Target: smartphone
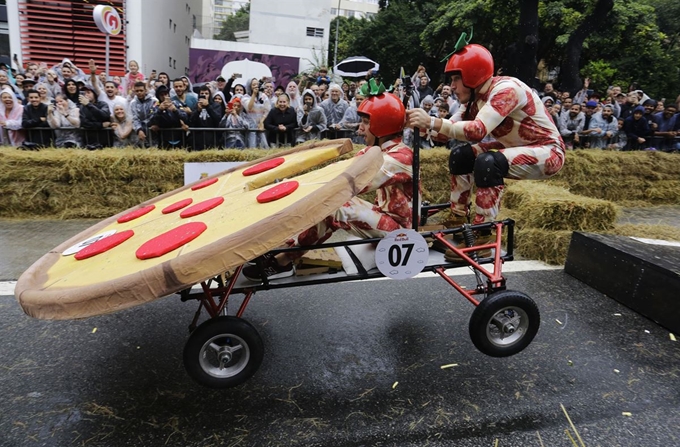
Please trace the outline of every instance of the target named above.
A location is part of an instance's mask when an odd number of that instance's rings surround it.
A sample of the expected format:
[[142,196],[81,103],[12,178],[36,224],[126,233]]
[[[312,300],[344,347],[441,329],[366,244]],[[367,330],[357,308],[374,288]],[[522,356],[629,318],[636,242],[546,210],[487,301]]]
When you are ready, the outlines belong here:
[[242,74],[240,73],[234,73],[234,76],[237,78],[241,78],[242,76]]

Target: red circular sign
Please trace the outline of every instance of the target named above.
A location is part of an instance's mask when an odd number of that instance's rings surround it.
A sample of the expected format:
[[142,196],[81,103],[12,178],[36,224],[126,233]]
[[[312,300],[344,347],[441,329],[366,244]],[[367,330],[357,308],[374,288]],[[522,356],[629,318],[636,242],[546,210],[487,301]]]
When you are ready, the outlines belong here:
[[284,197],[292,193],[299,187],[299,183],[294,180],[280,183],[273,187],[263,192],[257,196],[257,201],[260,203],[265,203],[274,201]]
[[168,214],[179,210],[189,205],[193,202],[193,198],[186,198],[188,199],[181,200],[170,205],[163,209],[162,212],[164,214]]
[[258,164],[246,169],[242,172],[243,176],[248,176],[257,174],[277,167],[285,162],[285,158],[275,158]]
[[136,252],[136,257],[141,260],[149,259],[162,256],[190,242],[195,239],[207,229],[207,224],[200,222],[192,222],[180,226],[153,238],[141,245]]
[[140,208],[125,215],[117,219],[117,223],[123,223],[131,221],[140,217],[150,212],[155,209],[155,205],[148,205],[148,206]]
[[77,252],[74,257],[77,260],[83,260],[97,255],[107,251],[121,244],[133,236],[134,234],[133,230],[124,230],[126,231],[119,232],[99,240]]
[[180,218],[187,218],[195,216],[211,210],[224,202],[224,197],[219,197],[209,199],[198,203],[186,209],[180,213]]
[[191,190],[195,191],[196,190],[204,188],[213,184],[217,182],[219,178],[215,177],[214,178],[206,180],[192,187]]

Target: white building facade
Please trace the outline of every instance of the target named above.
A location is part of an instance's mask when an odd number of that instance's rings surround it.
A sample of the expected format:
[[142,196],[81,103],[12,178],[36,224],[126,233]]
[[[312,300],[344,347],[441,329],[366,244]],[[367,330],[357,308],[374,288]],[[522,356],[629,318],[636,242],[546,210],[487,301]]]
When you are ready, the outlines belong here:
[[[187,74],[189,70],[189,51],[194,30],[199,26],[198,18],[202,16],[203,0],[123,0],[120,14],[124,23],[122,33],[125,39],[125,46],[118,65],[111,67],[111,72],[121,74],[125,69],[123,61],[135,60],[139,63],[141,72],[148,76],[153,69],[168,73],[171,78]],[[17,55],[22,63],[25,58],[22,52],[22,39],[31,34],[31,29],[22,29],[21,10],[26,8],[26,0],[7,0],[7,13],[10,41],[10,52]],[[39,13],[50,8],[50,2],[46,0],[44,6],[32,5],[32,11]],[[91,1],[85,8],[93,8],[99,3],[106,5],[105,1]],[[89,51],[103,55],[105,52],[103,47],[95,50],[91,46]],[[78,3],[81,9],[83,0],[72,0],[74,4]],[[57,24],[62,27],[70,25],[67,21]],[[74,54],[62,56],[72,58]],[[93,19],[92,27],[96,30]],[[56,2],[61,4],[62,9],[64,2]]]

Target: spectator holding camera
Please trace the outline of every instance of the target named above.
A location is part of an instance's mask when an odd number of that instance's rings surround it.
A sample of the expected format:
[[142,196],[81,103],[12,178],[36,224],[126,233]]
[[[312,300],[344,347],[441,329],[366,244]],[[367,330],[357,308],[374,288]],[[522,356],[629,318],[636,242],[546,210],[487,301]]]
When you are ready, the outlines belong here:
[[224,116],[220,122],[219,127],[229,129],[225,134],[225,142],[224,147],[229,148],[244,149],[246,146],[246,130],[251,127],[251,122],[243,109],[240,97],[234,97],[228,102]]
[[[159,147],[167,149],[181,147],[182,143],[182,132],[188,129],[187,122],[189,121],[185,106],[179,101],[175,99],[171,99],[167,87],[160,85],[156,91],[157,105],[153,110],[151,118],[149,122],[151,130],[159,133]],[[180,80],[175,82],[175,86],[183,84]],[[183,130],[176,130],[181,127]]]
[[58,94],[55,99],[55,104],[48,105],[48,111],[47,120],[51,128],[54,129],[55,139],[54,143],[56,147],[64,148],[81,147],[81,141],[79,133],[76,129],[80,126],[80,115],[79,108],[63,94]]
[[108,131],[104,129],[110,128],[110,121],[111,113],[109,107],[105,102],[97,100],[93,85],[86,84],[81,88],[79,98],[80,120],[80,127],[87,130],[83,132],[84,143],[89,149],[96,148],[102,148],[111,144]]
[[271,109],[271,103],[268,97],[263,90],[266,79],[259,80],[255,78],[251,78],[247,84],[246,95],[241,99],[246,106],[246,111],[253,124],[253,128],[261,132],[248,132],[248,147],[269,148],[264,131],[264,121]]
[[[204,85],[200,88],[198,97],[197,108],[191,115],[189,119],[189,126],[195,128],[218,128],[221,119],[221,115],[218,108],[214,107],[211,96],[211,91],[208,85]],[[193,130],[192,133],[194,135],[192,147],[193,150],[199,151],[211,146],[215,147],[219,145],[214,137],[214,133],[209,131]]]

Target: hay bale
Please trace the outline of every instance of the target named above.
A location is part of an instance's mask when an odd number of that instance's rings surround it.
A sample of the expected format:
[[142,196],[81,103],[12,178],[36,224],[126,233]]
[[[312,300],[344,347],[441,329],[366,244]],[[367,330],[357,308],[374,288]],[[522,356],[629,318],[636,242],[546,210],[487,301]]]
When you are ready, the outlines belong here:
[[620,224],[615,226],[612,230],[607,232],[607,234],[635,237],[666,240],[673,241],[680,241],[680,227],[676,227],[668,225],[633,224]]
[[554,231],[543,229],[522,227],[515,230],[515,253],[524,258],[541,261],[553,265],[564,265],[573,231],[568,230]]
[[503,204],[514,211],[516,220],[522,223],[522,227],[558,231],[566,230],[591,231],[600,231],[609,229],[613,227],[618,216],[618,208],[613,203],[598,199],[574,195],[567,190],[541,181],[531,181],[525,180],[509,184],[504,195]]
[[0,216],[13,218],[52,217],[65,219],[76,218],[101,218],[110,216],[144,201],[177,188],[183,184],[183,163],[188,162],[239,161],[253,160],[274,151],[254,150],[212,150],[199,152],[171,151],[152,149],[145,150],[132,148],[112,149],[91,152],[77,149],[44,149],[38,152],[18,151],[12,148],[0,148]]
[[451,184],[450,175],[448,171],[448,163],[449,151],[444,148],[436,148],[434,149],[421,151],[420,156],[421,165],[420,174],[422,195],[423,199],[432,203],[444,203],[449,201]]
[[641,200],[658,204],[673,204],[680,201],[680,189],[678,183],[680,176],[680,165],[676,154],[669,154],[657,151],[640,151],[626,152],[594,150],[584,150],[568,151],[565,165],[562,170],[548,181],[569,185],[568,190],[575,194],[613,201],[619,204]]

